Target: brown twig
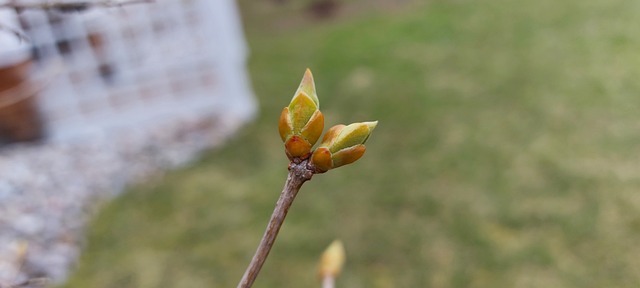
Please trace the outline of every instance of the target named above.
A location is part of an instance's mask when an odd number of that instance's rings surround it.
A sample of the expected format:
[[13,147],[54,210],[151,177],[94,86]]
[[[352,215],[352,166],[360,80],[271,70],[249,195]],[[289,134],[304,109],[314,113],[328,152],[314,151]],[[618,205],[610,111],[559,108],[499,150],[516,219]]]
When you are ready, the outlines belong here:
[[240,288],[247,288],[251,287],[264,263],[274,243],[278,233],[291,206],[297,194],[303,183],[311,179],[314,173],[314,169],[308,165],[308,161],[305,160],[300,163],[291,163],[289,169],[289,173],[282,192],[277,202],[265,232],[255,254],[252,259],[237,287]]
[[155,0],[123,0],[119,1],[111,0],[106,0],[104,1],[49,1],[22,3],[18,1],[11,1],[0,4],[0,9],[14,9],[18,11],[23,10],[31,10],[35,9],[42,10],[77,11],[81,11],[91,7],[102,7],[106,8],[111,7],[117,7],[125,5],[145,3],[153,2]]

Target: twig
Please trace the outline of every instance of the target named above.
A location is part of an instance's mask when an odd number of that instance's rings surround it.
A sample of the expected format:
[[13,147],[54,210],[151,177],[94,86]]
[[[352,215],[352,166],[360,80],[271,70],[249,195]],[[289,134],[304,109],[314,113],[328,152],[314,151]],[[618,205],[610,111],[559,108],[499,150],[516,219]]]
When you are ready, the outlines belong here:
[[237,287],[240,288],[247,288],[251,287],[264,263],[274,243],[278,233],[291,206],[297,194],[303,183],[311,179],[314,173],[314,169],[308,165],[308,161],[306,160],[298,164],[291,162],[289,172],[284,188],[277,202],[265,232],[255,254],[252,259],[240,282]]
[[[303,183],[311,179],[313,175],[323,173],[329,170],[355,162],[364,154],[366,148],[364,144],[377,124],[377,121],[353,123],[347,126],[342,124],[334,126],[327,131],[317,150],[311,151],[312,146],[316,143],[322,133],[324,126],[324,117],[318,108],[319,104],[311,71],[307,68],[299,87],[289,105],[283,108],[278,124],[278,131],[284,143],[286,154],[291,161],[289,165],[289,172],[285,185],[256,252],[237,287],[242,288],[250,288],[255,280],[273,245],[290,207]],[[344,260],[344,250],[340,241],[334,241],[328,249],[328,257],[322,257],[329,259],[327,266],[322,269],[321,276],[332,275],[337,275]]]
[[32,3],[23,3],[16,1],[12,1],[0,4],[0,9],[14,9],[18,11],[23,10],[31,10],[35,9],[42,10],[49,10],[72,11],[81,11],[91,7],[116,7],[133,4],[148,3],[154,2],[154,0],[123,0],[119,1],[111,0],[106,0],[104,1],[69,1],[65,2],[61,1],[47,1]]

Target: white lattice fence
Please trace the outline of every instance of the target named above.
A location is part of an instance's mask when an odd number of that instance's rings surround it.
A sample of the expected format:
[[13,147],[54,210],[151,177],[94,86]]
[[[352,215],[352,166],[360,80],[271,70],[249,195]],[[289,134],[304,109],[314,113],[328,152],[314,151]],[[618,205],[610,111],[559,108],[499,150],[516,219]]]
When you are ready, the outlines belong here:
[[[102,133],[132,126],[142,126],[183,115],[224,114],[243,122],[254,113],[255,106],[245,70],[246,49],[235,3],[229,0],[157,0],[153,3],[130,5],[117,8],[100,9],[79,13],[28,10],[21,13],[20,22],[33,43],[37,60],[45,71],[53,71],[55,77],[40,95],[38,100],[49,139],[56,141],[63,141],[95,133]],[[62,62],[49,61],[62,58]]]
[[[96,199],[106,199],[120,192],[130,183],[189,162],[202,150],[217,144],[254,114],[255,104],[245,70],[246,49],[235,4],[232,0],[157,0],[153,3],[75,13],[24,11],[18,17],[33,46],[35,80],[16,86],[29,88],[25,98],[10,96],[14,91],[19,96],[21,89],[0,89],[0,131],[14,132],[7,123],[26,115],[22,111],[34,112],[31,103],[37,103],[50,141],[36,145],[9,145],[0,151],[0,286],[4,287],[34,277],[46,276],[56,284],[64,280],[80,252],[87,217],[95,206]],[[7,54],[0,54],[0,64],[10,66],[19,63],[17,71],[22,72],[29,54],[20,49],[16,61],[8,61]],[[9,42],[17,40],[12,35],[0,34],[0,52],[6,52]],[[25,73],[14,73],[17,79],[0,78],[0,88],[19,81]],[[6,11],[0,11],[0,20],[8,19]],[[22,244],[28,244],[27,253],[20,252]],[[41,88],[33,97],[33,86]]]

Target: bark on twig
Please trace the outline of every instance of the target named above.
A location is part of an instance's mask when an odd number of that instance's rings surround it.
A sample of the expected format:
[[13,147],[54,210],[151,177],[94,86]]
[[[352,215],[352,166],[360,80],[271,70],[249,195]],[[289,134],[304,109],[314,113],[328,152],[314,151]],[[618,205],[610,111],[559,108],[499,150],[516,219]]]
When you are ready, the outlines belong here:
[[290,207],[303,183],[311,179],[313,175],[313,169],[309,167],[307,161],[303,161],[299,164],[293,163],[290,164],[289,173],[282,192],[277,202],[265,232],[255,253],[237,288],[247,288],[251,287],[266,259],[273,245]]

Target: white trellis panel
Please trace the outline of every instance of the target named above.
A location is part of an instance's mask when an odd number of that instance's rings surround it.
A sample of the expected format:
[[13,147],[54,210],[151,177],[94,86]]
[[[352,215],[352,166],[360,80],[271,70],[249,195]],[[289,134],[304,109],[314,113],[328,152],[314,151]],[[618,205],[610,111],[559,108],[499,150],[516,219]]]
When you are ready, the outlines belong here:
[[85,12],[36,11],[30,10],[22,12],[20,17],[22,24],[34,45],[36,58],[42,70],[54,70],[55,78],[39,95],[38,101],[47,130],[47,140],[64,141],[96,133],[103,133],[133,126],[143,126],[183,115],[223,115],[243,121],[253,116],[256,107],[245,69],[247,50],[236,5],[233,0],[156,0],[151,3],[137,4],[105,9],[95,9]]

